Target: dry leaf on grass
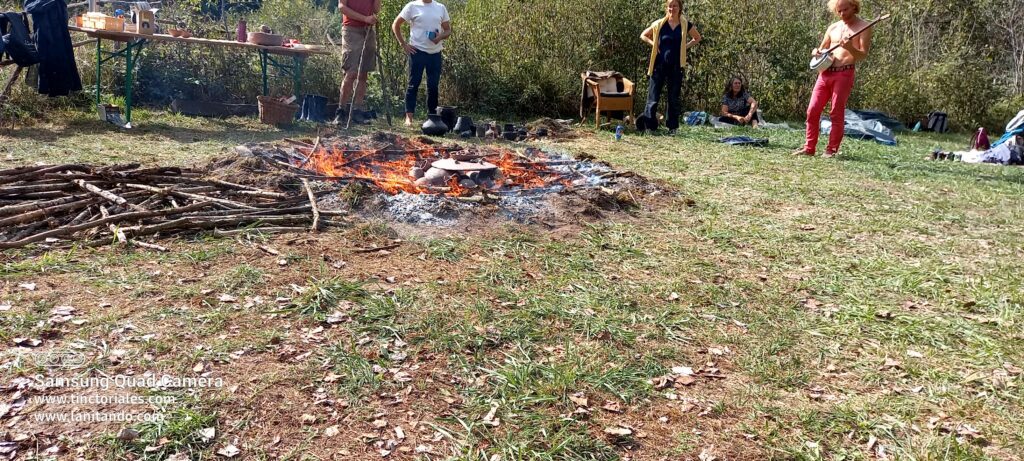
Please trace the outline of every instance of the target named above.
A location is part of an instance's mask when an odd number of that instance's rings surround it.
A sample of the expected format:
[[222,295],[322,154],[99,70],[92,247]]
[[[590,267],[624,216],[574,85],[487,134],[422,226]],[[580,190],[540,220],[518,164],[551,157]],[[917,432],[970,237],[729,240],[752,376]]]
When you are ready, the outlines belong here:
[[41,346],[44,342],[40,339],[34,338],[28,338],[21,337],[15,338],[13,340],[14,345],[23,347],[27,347],[32,348]]
[[499,405],[497,402],[493,402],[491,405],[490,411],[483,417],[482,422],[486,425],[496,427],[500,425],[500,418],[496,417],[496,415]]
[[584,392],[579,392],[570,396],[570,400],[575,404],[579,406],[584,407],[588,406],[589,402]]
[[334,437],[340,434],[340,431],[339,426],[335,425],[329,427],[324,430],[324,435],[329,438]]
[[681,386],[690,386],[696,383],[696,379],[692,376],[688,375],[681,375],[676,377],[674,381],[676,385]]
[[609,426],[604,429],[603,432],[608,435],[614,437],[628,437],[633,434],[633,430],[629,428],[621,426]]
[[690,367],[680,366],[676,366],[671,369],[672,373],[685,376],[691,376],[695,374],[694,370]]
[[913,358],[923,358],[924,354],[920,352],[913,350],[908,349],[906,352],[906,356]]
[[237,456],[241,453],[241,450],[234,445],[230,444],[217,451],[218,455],[228,458],[233,458]]
[[601,408],[612,413],[622,413],[621,405],[617,402],[613,401],[607,401]]
[[208,442],[214,439],[216,435],[216,429],[212,427],[208,427],[210,428],[205,428],[198,431],[201,439],[205,442]]
[[899,369],[902,365],[900,361],[891,358],[887,358],[884,363],[880,369],[883,371],[897,369]]

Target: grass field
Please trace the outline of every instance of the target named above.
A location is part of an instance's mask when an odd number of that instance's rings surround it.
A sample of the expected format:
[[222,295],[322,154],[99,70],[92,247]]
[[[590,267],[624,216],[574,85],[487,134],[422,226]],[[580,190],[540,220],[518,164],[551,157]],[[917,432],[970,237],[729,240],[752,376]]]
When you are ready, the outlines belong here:
[[[71,459],[211,459],[238,448],[236,459],[691,460],[928,460],[1021,459],[1024,448],[1024,408],[1021,369],[1024,365],[1024,169],[922,160],[932,148],[961,149],[969,136],[901,135],[898,148],[848,140],[839,159],[791,157],[803,132],[765,131],[772,148],[733,148],[715,142],[722,131],[690,128],[675,136],[630,136],[616,143],[609,132],[581,131],[581,138],[559,143],[677,189],[679,200],[562,233],[528,225],[399,233],[386,222],[368,222],[324,234],[163,241],[170,253],[119,248],[7,251],[0,260],[0,343],[4,344],[3,386],[52,371],[16,357],[69,348],[85,355],[87,363],[67,375],[162,374],[223,379],[223,386],[198,389],[135,389],[136,395],[164,397],[161,402],[127,409],[164,413],[166,421],[131,425],[139,434],[118,435],[123,423],[40,423],[32,415],[65,411],[52,403],[17,406],[18,397],[90,394],[95,389],[5,389],[0,407],[1,440],[18,440],[21,454]],[[7,165],[75,161],[189,165],[203,162],[242,142],[317,135],[310,125],[282,133],[243,119],[205,120],[140,111],[133,133],[120,132],[80,114],[2,134]],[[403,244],[389,254],[353,252],[400,237]],[[55,306],[73,306],[75,323],[48,321]],[[14,348],[16,338],[41,339],[37,349]],[[270,256],[255,245],[275,247],[282,255]],[[278,297],[291,298],[290,308],[279,308]]]

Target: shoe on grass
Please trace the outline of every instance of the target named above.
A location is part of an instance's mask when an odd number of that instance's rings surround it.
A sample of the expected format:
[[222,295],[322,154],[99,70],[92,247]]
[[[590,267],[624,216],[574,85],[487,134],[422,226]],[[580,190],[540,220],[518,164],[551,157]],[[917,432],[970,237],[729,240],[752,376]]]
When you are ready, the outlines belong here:
[[336,125],[341,125],[347,123],[347,111],[343,108],[339,107],[336,111],[333,119],[329,124]]

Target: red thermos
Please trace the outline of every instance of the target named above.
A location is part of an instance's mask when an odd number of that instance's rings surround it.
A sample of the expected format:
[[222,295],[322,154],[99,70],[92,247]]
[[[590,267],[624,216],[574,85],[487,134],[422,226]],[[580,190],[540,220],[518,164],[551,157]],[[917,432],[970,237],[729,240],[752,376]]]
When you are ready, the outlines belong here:
[[237,26],[236,33],[236,40],[243,43],[247,42],[247,25],[245,19],[240,19]]

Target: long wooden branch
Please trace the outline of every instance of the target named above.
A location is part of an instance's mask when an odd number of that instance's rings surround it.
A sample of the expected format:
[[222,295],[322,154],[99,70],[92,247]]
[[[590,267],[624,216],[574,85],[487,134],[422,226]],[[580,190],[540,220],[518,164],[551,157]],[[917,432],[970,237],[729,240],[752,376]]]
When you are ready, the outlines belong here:
[[309,200],[310,206],[312,210],[312,215],[313,219],[311,228],[310,229],[311,232],[317,232],[319,224],[320,217],[320,213],[316,201],[316,199],[311,189],[308,181],[304,177],[302,181]]
[[69,235],[80,231],[89,229],[104,225],[108,223],[115,222],[179,214],[202,209],[212,205],[212,202],[201,202],[183,207],[153,211],[126,213],[114,215],[78,225],[72,226],[67,226],[38,234],[20,240],[9,242],[0,242],[0,249],[18,248],[36,242],[49,238]]
[[240,209],[254,209],[256,208],[239,202],[218,198],[178,191],[177,190],[130,183],[126,187],[145,190],[166,195],[172,195],[199,201],[208,201]]
[[6,218],[0,220],[0,228],[11,225],[25,223],[50,215],[63,212],[75,211],[96,203],[100,200],[92,198],[88,198],[72,202],[36,210]]
[[139,211],[146,211],[137,205],[130,203],[124,198],[115,194],[88,183],[80,179],[72,181],[81,188],[116,204],[129,207]]

